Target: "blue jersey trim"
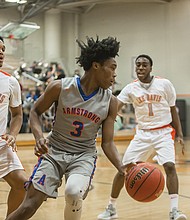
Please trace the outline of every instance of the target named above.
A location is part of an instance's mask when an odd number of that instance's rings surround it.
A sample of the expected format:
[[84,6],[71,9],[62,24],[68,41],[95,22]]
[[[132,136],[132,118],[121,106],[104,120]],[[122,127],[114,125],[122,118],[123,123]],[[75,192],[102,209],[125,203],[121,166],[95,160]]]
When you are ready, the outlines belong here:
[[97,94],[99,89],[96,90],[89,95],[87,96],[85,95],[81,87],[80,80],[79,76],[78,78],[76,78],[79,91],[84,101],[86,101],[92,97]]

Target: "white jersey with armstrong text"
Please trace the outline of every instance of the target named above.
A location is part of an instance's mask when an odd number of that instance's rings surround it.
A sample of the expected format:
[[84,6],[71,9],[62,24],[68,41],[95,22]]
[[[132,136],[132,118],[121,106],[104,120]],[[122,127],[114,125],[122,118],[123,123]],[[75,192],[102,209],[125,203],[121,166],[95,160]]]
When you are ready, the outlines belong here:
[[82,90],[79,77],[72,77],[68,78],[62,78],[62,88],[60,93],[58,102],[56,108],[56,115],[54,124],[53,129],[49,138],[51,144],[55,147],[67,152],[74,153],[87,152],[91,152],[96,150],[96,139],[97,133],[102,123],[107,117],[112,93],[110,89],[105,90],[100,88],[88,96],[86,96]]
[[1,70],[0,71],[0,136],[6,133],[7,122],[8,116],[8,110],[9,106],[12,107],[17,107],[22,104],[21,99],[21,91],[20,86],[16,78],[15,78],[9,74]]
[[138,126],[138,129],[152,129],[164,126],[171,123],[172,119],[171,113],[170,111],[170,107],[175,106],[176,97],[176,93],[174,88],[172,84],[169,80],[162,78],[158,77],[154,77],[149,85],[143,84],[137,79],[133,82],[124,87],[121,92],[117,97],[121,102],[125,103],[132,103],[135,110],[135,113]]

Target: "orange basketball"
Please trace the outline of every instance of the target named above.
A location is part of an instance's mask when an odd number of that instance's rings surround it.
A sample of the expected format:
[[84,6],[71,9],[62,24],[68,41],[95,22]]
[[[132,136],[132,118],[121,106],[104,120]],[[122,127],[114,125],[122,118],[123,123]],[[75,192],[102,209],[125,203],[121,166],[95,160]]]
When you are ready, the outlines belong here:
[[150,163],[145,162],[147,163],[140,163],[132,167],[129,171],[126,177],[125,182],[125,187],[129,195],[134,199],[140,202],[150,202],[158,198],[162,193],[164,189],[165,184],[165,180],[163,175],[161,171],[157,167]]

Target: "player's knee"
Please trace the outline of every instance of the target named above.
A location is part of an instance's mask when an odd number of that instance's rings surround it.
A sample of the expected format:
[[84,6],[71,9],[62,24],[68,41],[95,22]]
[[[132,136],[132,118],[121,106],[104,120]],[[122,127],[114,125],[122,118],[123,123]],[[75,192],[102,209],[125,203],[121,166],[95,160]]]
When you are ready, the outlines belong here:
[[124,175],[122,173],[118,172],[117,172],[115,176],[115,179],[120,180],[124,180]]
[[15,183],[10,185],[11,189],[16,192],[25,193],[24,185],[23,181],[22,183]]
[[69,185],[71,186],[67,186],[65,190],[65,200],[68,205],[72,206],[72,209],[78,211],[76,210],[80,210],[81,206],[82,206],[83,194],[82,190],[79,187],[75,186],[77,185],[73,186]]
[[166,174],[176,173],[175,164],[172,162],[168,162],[163,165],[165,170]]

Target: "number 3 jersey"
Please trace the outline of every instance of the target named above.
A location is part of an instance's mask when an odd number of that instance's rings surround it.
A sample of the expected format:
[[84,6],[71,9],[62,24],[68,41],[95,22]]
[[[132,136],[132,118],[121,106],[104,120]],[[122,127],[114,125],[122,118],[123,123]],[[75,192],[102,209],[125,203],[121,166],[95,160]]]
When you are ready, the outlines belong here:
[[150,84],[144,83],[141,82],[137,79],[123,88],[121,92],[117,97],[121,102],[126,103],[132,103],[135,110],[135,114],[138,125],[138,129],[151,129],[158,128],[171,123],[172,119],[171,113],[170,111],[170,107],[175,106],[176,97],[176,93],[174,88],[172,84],[169,80],[162,78],[158,77],[154,77]]
[[69,78],[62,78],[62,88],[60,93],[58,102],[56,107],[56,111],[55,120],[52,132],[49,138],[51,144],[55,147],[67,152],[75,153],[95,151],[96,147],[96,139],[97,133],[102,123],[107,117],[112,93],[110,89],[105,90],[100,88],[88,96],[85,96],[80,84],[80,77],[73,77]]

